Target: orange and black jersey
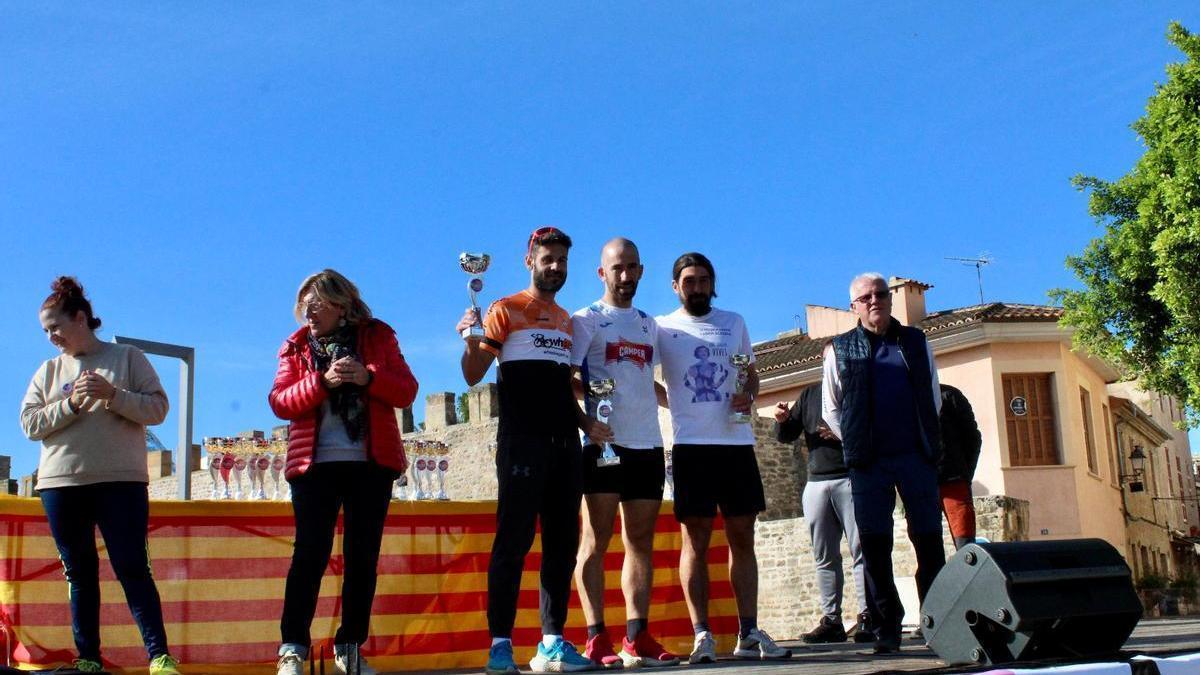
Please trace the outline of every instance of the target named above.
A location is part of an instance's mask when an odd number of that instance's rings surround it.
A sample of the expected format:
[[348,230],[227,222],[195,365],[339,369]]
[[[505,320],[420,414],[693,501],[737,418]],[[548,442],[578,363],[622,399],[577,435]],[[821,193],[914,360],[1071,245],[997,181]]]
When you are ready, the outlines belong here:
[[526,290],[496,301],[490,306],[484,319],[485,336],[480,346],[497,357],[500,412],[499,434],[504,435],[527,435],[564,438],[577,434],[577,406],[571,384],[570,358],[572,343],[571,319],[568,313],[556,304],[537,299]]

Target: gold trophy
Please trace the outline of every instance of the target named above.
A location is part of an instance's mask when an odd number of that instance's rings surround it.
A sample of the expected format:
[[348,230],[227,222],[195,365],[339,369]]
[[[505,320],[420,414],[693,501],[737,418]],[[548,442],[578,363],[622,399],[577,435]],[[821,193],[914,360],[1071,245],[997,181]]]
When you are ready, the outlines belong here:
[[468,290],[471,303],[471,309],[475,310],[476,320],[474,324],[463,330],[462,335],[463,339],[480,340],[486,335],[482,325],[480,309],[477,302],[478,294],[483,288],[483,273],[488,269],[490,262],[490,256],[485,253],[474,253],[462,252],[459,258],[460,266],[470,277],[468,284]]
[[[612,411],[612,397],[615,386],[615,381],[609,377],[608,379],[597,379],[589,381],[589,392],[597,399],[596,410],[596,419],[607,425]],[[610,443],[606,442],[603,445],[603,452],[596,462],[598,467],[614,466],[620,464],[620,457],[615,454]]]
[[[736,370],[735,393],[739,395],[745,393],[745,389],[748,379],[748,371],[751,361],[750,355],[746,354],[732,354],[729,358],[730,363]],[[751,422],[751,414],[734,411],[730,413],[730,422],[736,424],[747,424]]]

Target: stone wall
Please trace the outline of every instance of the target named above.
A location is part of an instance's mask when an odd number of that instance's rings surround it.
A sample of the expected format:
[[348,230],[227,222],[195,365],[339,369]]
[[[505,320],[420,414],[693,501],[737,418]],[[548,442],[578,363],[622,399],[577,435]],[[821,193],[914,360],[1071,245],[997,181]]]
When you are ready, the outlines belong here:
[[794,518],[802,515],[800,495],[807,478],[807,467],[803,440],[790,444],[777,443],[774,438],[774,420],[756,415],[753,422],[756,441],[755,452],[766,495],[767,510],[760,516],[760,522]]
[[[776,639],[796,639],[815,627],[821,616],[808,525],[803,517],[759,521],[756,528],[756,548],[759,564],[759,624]],[[1027,541],[1028,505],[1025,501],[1002,496],[976,498],[978,536],[994,541]],[[896,578],[911,577],[916,567],[915,553],[908,539],[902,507],[898,506],[895,513],[893,562]],[[843,539],[842,552],[845,583],[842,612],[845,623],[851,625],[859,611],[858,596],[853,577],[848,547]],[[948,558],[954,551],[952,538],[943,519],[943,543]]]

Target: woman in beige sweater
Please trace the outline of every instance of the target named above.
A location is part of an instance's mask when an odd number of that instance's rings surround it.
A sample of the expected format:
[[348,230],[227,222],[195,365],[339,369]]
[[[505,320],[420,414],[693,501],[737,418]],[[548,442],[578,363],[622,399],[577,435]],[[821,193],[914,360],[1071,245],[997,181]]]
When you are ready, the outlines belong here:
[[176,661],[168,652],[160,599],[151,573],[147,547],[148,505],[145,426],[161,423],[169,409],[166,396],[150,363],[137,348],[100,341],[93,332],[102,324],[75,279],[61,276],[51,285],[53,291],[43,304],[38,318],[51,343],[63,353],[43,363],[32,378],[22,405],[21,423],[26,436],[42,443],[37,486],[68,582],[74,640],[79,654],[74,666],[81,672],[102,672],[99,630],[100,604],[99,563],[94,531],[98,527],[104,538],[111,563],[146,646],[152,675],[179,675]]

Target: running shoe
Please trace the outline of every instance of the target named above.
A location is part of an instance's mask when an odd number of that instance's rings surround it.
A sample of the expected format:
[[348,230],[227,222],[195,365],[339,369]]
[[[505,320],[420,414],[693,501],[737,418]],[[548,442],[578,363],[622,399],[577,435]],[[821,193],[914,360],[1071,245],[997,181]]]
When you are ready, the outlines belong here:
[[622,650],[619,656],[626,668],[672,666],[679,664],[680,660],[678,656],[669,652],[657,641],[652,637],[648,631],[642,630],[631,643],[626,636],[622,640]]
[[559,637],[551,647],[546,647],[544,642],[539,642],[536,655],[530,662],[530,668],[535,672],[579,672],[593,669],[595,665],[591,660],[579,654],[573,644]]
[[770,636],[758,628],[754,628],[746,636],[739,639],[733,652],[734,656],[741,659],[774,660],[789,659],[792,655],[791,650],[779,647]]

